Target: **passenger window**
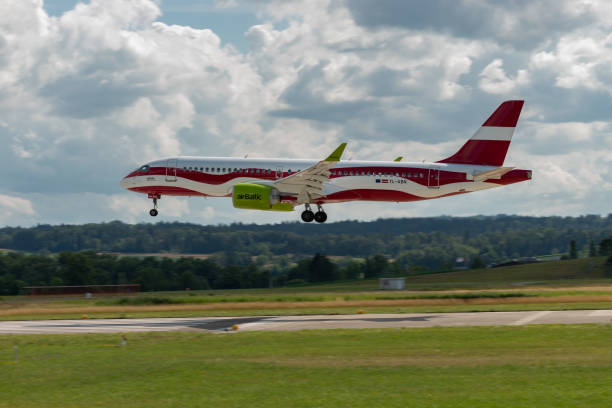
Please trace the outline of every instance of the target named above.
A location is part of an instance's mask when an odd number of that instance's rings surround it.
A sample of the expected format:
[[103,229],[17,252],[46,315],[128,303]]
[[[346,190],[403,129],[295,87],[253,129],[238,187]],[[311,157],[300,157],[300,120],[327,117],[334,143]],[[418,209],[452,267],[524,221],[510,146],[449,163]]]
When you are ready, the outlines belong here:
[[397,171],[395,174],[396,177],[399,177],[399,173]]
[[347,171],[344,171],[344,174],[345,176],[349,174],[348,173]]
[[420,173],[420,178],[423,178],[424,176],[424,174],[422,173]]
[[217,168],[216,171],[219,172],[222,170],[219,168]]
[[402,177],[405,177],[405,173],[402,173]]
[[206,166],[205,171],[208,172],[209,170],[208,166],[207,168]]

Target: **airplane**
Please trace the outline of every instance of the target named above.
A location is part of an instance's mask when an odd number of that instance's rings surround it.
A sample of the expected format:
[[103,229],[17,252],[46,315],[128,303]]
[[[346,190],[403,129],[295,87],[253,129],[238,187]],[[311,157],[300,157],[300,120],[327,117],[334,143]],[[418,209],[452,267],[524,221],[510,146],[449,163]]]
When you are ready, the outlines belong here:
[[324,223],[328,218],[322,206],[326,204],[356,201],[407,202],[440,198],[522,182],[532,178],[532,171],[502,166],[524,103],[524,100],[510,100],[502,103],[467,142],[455,154],[436,162],[401,162],[401,156],[393,161],[342,161],[341,156],[347,144],[342,142],[326,159],[317,160],[278,158],[248,158],[180,156],[154,160],[137,168],[122,179],[121,186],[131,191],[145,194],[154,201],[150,216],[158,216],[157,202],[163,195],[178,196],[231,197],[234,208],[271,211],[293,211],[297,206],[305,205],[300,218],[305,222]]

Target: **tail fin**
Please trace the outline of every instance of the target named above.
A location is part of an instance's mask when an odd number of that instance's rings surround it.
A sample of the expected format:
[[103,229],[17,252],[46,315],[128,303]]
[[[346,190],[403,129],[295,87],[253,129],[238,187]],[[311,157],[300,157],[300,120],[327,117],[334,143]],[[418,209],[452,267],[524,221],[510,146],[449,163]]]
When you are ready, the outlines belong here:
[[503,102],[487,120],[483,124],[479,130],[462,146],[460,150],[453,155],[438,162],[445,163],[470,164],[496,166],[502,166],[524,102],[523,100],[512,100]]

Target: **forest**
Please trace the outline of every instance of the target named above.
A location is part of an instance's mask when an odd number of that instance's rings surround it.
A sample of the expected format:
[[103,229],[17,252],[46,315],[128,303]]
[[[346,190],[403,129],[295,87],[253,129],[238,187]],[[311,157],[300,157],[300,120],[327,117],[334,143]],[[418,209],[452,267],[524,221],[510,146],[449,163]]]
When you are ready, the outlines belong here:
[[[180,223],[141,224],[131,225],[119,222],[79,225],[41,225],[29,228],[1,228],[0,236],[0,295],[22,294],[24,286],[99,285],[133,283],[140,284],[143,291],[162,290],[255,288],[386,276],[394,276],[451,270],[458,256],[465,259],[465,266],[477,268],[515,258],[556,254],[571,258],[582,256],[612,255],[612,216],[552,217],[500,216],[491,217],[386,219],[369,222],[344,222],[315,226],[305,224],[204,226]],[[211,254],[207,259],[137,255],[151,253],[161,255],[165,253],[183,254],[198,253]]]
[[592,242],[597,243],[612,234],[612,214],[605,217],[594,215],[575,217],[535,217],[502,215],[494,216],[381,219],[369,222],[347,221],[318,225],[303,224],[298,222],[267,225],[251,225],[239,224],[208,226],[183,223],[127,224],[117,221],[98,224],[72,225],[39,225],[31,228],[7,227],[0,229],[0,248],[40,254],[48,254],[70,251],[76,252],[89,250],[99,252],[140,253],[214,254],[247,264],[253,256],[273,257],[282,255],[311,256],[317,253],[333,256],[368,257],[380,254],[392,259],[404,267],[419,265],[433,270],[460,257],[471,260],[478,255],[487,265],[515,258],[567,253],[572,240],[576,241],[577,249],[587,251]]
[[371,278],[381,276],[394,276],[402,273],[402,269],[395,263],[380,255],[366,258],[360,262],[354,261],[344,265],[338,265],[322,254],[315,254],[283,269],[265,267],[252,262],[247,265],[221,265],[213,260],[206,259],[180,258],[176,259],[152,257],[123,257],[96,253],[92,251],[74,252],[65,251],[55,255],[29,255],[21,253],[11,252],[0,255],[0,295],[15,295],[24,293],[24,287],[33,286],[113,285],[120,284],[140,284],[140,291],[155,291],[221,289],[261,288],[362,278]]

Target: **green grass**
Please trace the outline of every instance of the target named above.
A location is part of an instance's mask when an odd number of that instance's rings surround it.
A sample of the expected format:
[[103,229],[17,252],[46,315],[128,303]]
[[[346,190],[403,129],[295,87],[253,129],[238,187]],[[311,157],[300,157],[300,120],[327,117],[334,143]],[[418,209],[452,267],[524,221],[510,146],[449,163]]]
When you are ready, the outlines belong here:
[[267,302],[313,302],[330,301],[341,299],[348,301],[353,300],[388,300],[417,299],[473,299],[484,298],[501,299],[505,298],[537,296],[537,294],[529,294],[518,292],[471,292],[467,293],[451,293],[395,294],[391,293],[377,294],[331,295],[313,296],[293,295],[277,296],[279,295],[259,296],[222,295],[218,296],[150,296],[128,297],[105,299],[95,302],[95,305],[103,306],[116,305],[147,305],[224,303]]
[[[120,347],[120,336],[107,334],[0,336],[0,407],[245,407],[374,407],[507,407],[511,406],[540,407],[609,407],[612,403],[612,348],[608,346],[612,333],[612,325],[552,326],[305,331],[297,332],[255,332],[212,334],[201,332],[128,334],[128,347]],[[12,364],[13,345],[19,345],[20,361]]]

